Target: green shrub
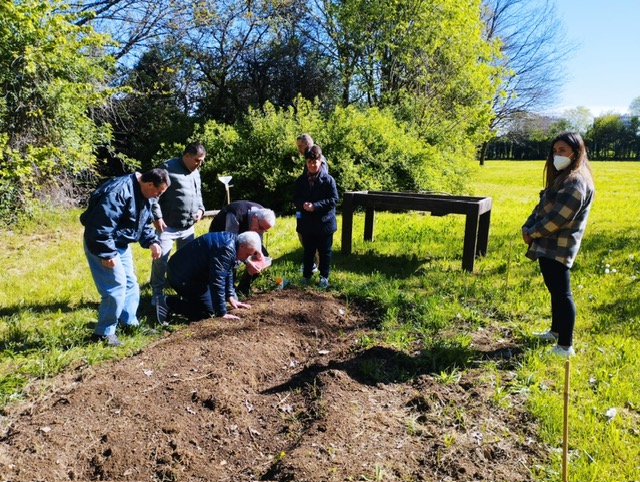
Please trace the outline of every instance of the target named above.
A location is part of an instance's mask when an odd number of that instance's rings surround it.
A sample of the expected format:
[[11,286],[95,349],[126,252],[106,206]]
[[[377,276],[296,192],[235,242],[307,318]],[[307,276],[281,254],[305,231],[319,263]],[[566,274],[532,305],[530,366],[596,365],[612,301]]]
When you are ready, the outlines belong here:
[[303,172],[303,161],[296,149],[295,140],[300,133],[307,131],[322,148],[340,192],[356,190],[421,191],[442,191],[450,193],[463,193],[469,163],[473,158],[473,152],[457,146],[435,146],[426,144],[411,127],[396,120],[390,111],[376,108],[337,107],[327,114],[322,115],[321,104],[298,98],[294,105],[286,109],[279,109],[268,103],[260,111],[253,109],[234,126],[226,126],[211,120],[196,128],[193,138],[201,141],[207,149],[207,162],[202,170],[206,206],[214,209],[225,204],[225,186],[217,180],[220,175],[232,175],[232,199],[252,199],[281,212],[292,213],[291,198],[295,179]]

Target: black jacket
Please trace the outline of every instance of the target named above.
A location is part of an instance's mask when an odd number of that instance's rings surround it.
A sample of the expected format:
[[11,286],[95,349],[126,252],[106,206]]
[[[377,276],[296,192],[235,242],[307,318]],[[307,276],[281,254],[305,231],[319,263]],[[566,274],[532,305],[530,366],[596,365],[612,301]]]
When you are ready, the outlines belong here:
[[[307,174],[303,174],[296,179],[294,190],[294,203],[296,207],[297,215],[297,232],[304,234],[311,235],[328,234],[333,233],[337,230],[336,209],[336,205],[338,201],[338,194],[335,181],[331,175],[321,170],[319,175],[312,188],[309,184]],[[314,206],[314,212],[309,212],[304,210],[302,205],[306,202],[312,202]]]
[[259,204],[254,202],[243,200],[239,200],[226,205],[215,215],[209,228],[209,232],[220,232],[225,231],[239,234],[249,230],[249,212],[253,209],[255,210],[264,208]]

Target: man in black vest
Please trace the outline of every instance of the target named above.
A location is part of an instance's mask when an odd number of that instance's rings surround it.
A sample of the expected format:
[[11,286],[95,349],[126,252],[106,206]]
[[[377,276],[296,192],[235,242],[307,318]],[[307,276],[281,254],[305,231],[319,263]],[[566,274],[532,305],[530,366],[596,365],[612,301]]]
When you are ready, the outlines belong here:
[[[275,225],[276,219],[275,213],[270,209],[265,208],[257,203],[245,200],[239,200],[226,205],[219,211],[213,219],[208,232],[230,232],[238,234],[249,231],[257,232],[262,240],[263,233],[270,229]],[[260,269],[254,264],[252,260],[247,260],[246,265],[246,271],[236,288],[236,292],[245,296],[249,293],[251,283],[259,273]],[[268,256],[268,252],[262,243],[262,256]]]

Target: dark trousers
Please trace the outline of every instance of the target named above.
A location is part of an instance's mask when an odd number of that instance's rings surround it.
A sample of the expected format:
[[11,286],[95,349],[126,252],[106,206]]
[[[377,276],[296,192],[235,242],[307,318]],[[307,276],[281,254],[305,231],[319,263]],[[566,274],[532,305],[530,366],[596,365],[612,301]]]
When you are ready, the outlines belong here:
[[566,266],[559,262],[550,258],[540,257],[538,260],[543,278],[546,286],[551,296],[551,302],[552,320],[551,331],[559,333],[558,344],[564,346],[571,346],[576,316],[576,309],[572,294],[570,283],[570,269]]
[[318,253],[319,259],[319,265],[318,267],[321,277],[328,278],[329,276],[332,253],[333,233],[328,234],[314,235],[302,234],[303,247],[304,251],[303,260],[303,277],[310,278],[312,274],[315,254]]
[[185,316],[190,321],[196,321],[213,317],[214,311],[208,283],[186,282],[169,278],[170,286],[177,292],[178,296],[167,296],[166,301],[167,305],[171,312]]

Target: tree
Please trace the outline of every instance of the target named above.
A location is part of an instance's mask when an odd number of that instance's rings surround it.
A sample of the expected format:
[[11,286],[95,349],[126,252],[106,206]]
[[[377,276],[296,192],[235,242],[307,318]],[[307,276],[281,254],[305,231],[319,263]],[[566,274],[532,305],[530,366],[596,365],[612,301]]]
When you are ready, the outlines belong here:
[[401,120],[414,123],[424,140],[447,149],[460,149],[460,155],[467,156],[475,143],[483,142],[490,117],[489,102],[495,91],[492,46],[482,36],[479,1],[408,0],[403,2],[360,0],[323,0],[310,13],[306,30],[311,38],[320,45],[331,59],[340,77],[342,106],[361,105],[391,108]]
[[568,125],[567,128],[578,132],[584,136],[593,123],[594,117],[588,108],[581,106],[575,108],[566,110],[562,117],[567,120]]
[[[495,60],[499,68],[501,87],[494,97],[492,107],[494,115],[489,127],[497,133],[508,123],[511,116],[522,111],[539,111],[550,105],[556,98],[560,87],[565,77],[564,61],[574,48],[573,44],[567,40],[562,24],[557,14],[553,0],[543,0],[539,2],[532,2],[528,0],[484,0],[485,36],[487,40],[498,40],[501,44],[501,56]],[[484,162],[485,143],[481,152],[480,165]]]
[[629,111],[632,116],[640,117],[640,96],[634,98],[631,103],[629,107]]
[[52,181],[90,170],[95,163],[94,148],[109,143],[111,133],[108,125],[97,125],[90,113],[106,104],[111,92],[104,83],[112,66],[112,59],[104,54],[105,37],[94,33],[91,28],[75,26],[75,16],[59,12],[63,5],[57,1],[24,0],[19,2],[1,2],[0,7],[0,83],[2,101],[0,105],[0,189],[3,197],[0,201],[0,209],[13,213],[29,205],[29,199],[44,185],[52,186]]
[[608,159],[615,159],[620,153],[620,140],[623,136],[624,125],[619,115],[615,114],[610,114],[597,117],[594,121],[593,125],[589,132],[589,137],[592,143],[591,150],[591,154],[594,158],[603,160]]
[[174,28],[183,28],[177,20],[181,9],[180,2],[174,2],[170,0],[76,0],[68,3],[66,10],[76,16],[75,24],[79,26],[90,26],[96,30],[108,35],[113,41],[107,48],[107,52],[114,57],[130,65],[145,51],[164,40]]
[[190,134],[193,126],[189,114],[189,101],[186,97],[186,83],[184,78],[182,60],[173,47],[161,44],[152,47],[144,53],[133,69],[129,70],[123,81],[123,85],[130,88],[130,92],[122,95],[115,104],[118,114],[112,121],[116,129],[116,137],[118,149],[127,156],[137,160],[144,166],[149,166],[163,143],[168,145],[185,140]]

